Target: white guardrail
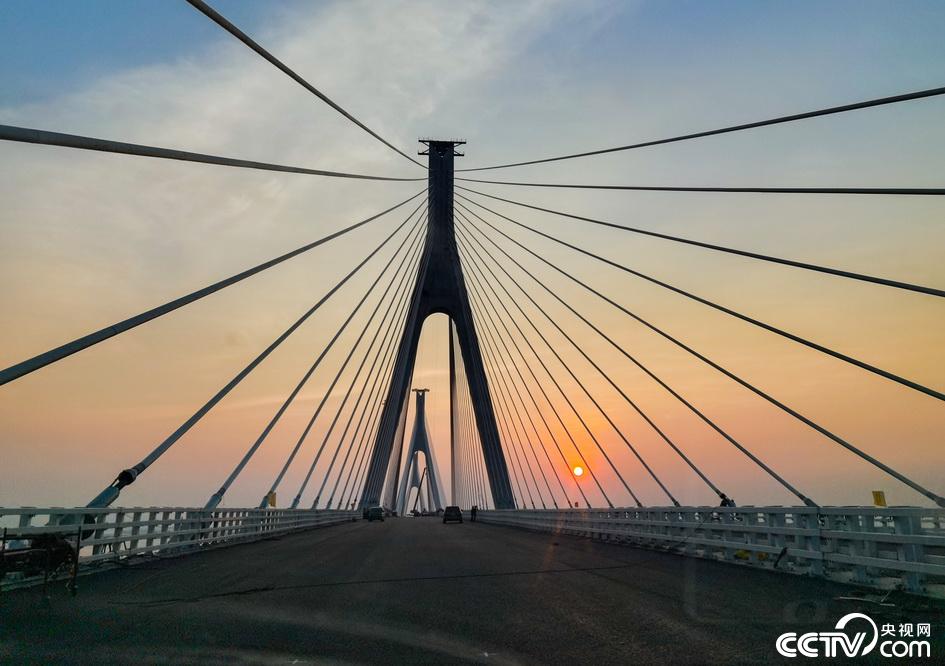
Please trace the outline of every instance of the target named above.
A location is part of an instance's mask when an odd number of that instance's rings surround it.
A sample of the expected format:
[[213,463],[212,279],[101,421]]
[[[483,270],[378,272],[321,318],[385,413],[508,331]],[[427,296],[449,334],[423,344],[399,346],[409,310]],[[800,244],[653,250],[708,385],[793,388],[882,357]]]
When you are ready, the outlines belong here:
[[887,589],[897,589],[937,597],[945,597],[945,509],[910,507],[746,507],[735,508],[709,507],[687,507],[595,509],[478,511],[481,522],[544,532],[582,536],[603,541],[670,551],[685,555]]
[[[255,541],[295,531],[329,526],[357,520],[361,512],[337,510],[229,509],[210,510],[170,507],[122,508],[0,508],[0,528],[4,537],[0,576],[0,587],[14,587],[43,581],[45,570],[21,566],[30,549],[35,552],[34,561],[40,564],[49,561],[51,552],[55,564],[57,551],[71,549],[69,571],[74,554],[78,552],[79,571],[83,573],[117,563],[131,564],[156,556],[176,556],[225,545]],[[24,573],[23,568],[33,570]]]

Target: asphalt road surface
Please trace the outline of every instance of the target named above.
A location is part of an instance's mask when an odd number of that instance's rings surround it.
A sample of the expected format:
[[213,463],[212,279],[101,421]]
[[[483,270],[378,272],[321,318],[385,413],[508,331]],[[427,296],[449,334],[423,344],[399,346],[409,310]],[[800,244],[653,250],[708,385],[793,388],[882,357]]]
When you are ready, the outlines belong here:
[[81,577],[78,596],[73,600],[57,582],[48,608],[43,605],[38,587],[11,592],[0,597],[0,662],[66,663],[437,663],[457,662],[570,664],[649,663],[756,663],[778,659],[774,642],[781,632],[829,630],[843,614],[859,609],[880,622],[932,622],[935,639],[932,662],[942,656],[943,615],[913,597],[889,597],[895,606],[835,599],[852,593],[852,588],[809,579],[569,537],[534,533],[480,524],[443,525],[439,520],[400,518],[378,523],[359,522]]

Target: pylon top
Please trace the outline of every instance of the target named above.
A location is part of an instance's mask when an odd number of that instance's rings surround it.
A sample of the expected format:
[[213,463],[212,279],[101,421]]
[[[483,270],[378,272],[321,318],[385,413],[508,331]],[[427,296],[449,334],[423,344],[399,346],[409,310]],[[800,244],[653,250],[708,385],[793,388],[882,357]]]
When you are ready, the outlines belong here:
[[431,144],[449,144],[453,149],[453,156],[464,156],[464,153],[456,151],[455,146],[467,144],[465,140],[453,139],[443,139],[421,138],[417,140],[428,147],[426,150],[419,151],[417,155],[429,155],[429,149]]

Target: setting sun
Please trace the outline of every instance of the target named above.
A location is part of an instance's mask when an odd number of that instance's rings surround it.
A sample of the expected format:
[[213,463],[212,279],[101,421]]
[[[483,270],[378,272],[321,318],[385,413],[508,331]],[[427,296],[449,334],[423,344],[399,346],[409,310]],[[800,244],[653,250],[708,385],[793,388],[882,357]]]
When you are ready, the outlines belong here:
[[578,477],[582,476],[584,472],[583,468],[579,466],[575,466],[573,470],[573,472],[574,476]]

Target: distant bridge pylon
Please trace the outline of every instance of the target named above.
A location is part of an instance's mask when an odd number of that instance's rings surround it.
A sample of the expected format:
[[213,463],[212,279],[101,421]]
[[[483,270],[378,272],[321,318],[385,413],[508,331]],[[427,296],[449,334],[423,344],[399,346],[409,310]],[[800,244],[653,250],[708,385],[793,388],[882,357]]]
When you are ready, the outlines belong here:
[[[423,492],[423,480],[426,480],[427,497],[420,501],[429,509],[438,510],[443,508],[443,493],[427,426],[425,410],[425,396],[429,389],[413,389],[416,394],[416,411],[415,422],[404,466],[395,507],[400,516],[405,512],[410,492],[413,488],[417,488],[418,496]],[[424,457],[425,468],[424,476],[420,475],[420,452]]]

